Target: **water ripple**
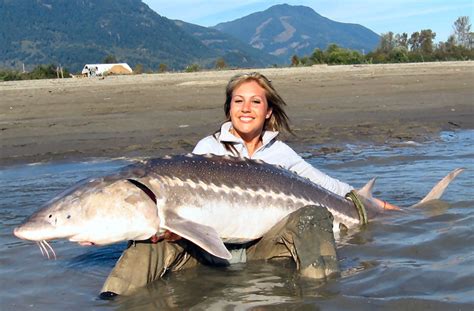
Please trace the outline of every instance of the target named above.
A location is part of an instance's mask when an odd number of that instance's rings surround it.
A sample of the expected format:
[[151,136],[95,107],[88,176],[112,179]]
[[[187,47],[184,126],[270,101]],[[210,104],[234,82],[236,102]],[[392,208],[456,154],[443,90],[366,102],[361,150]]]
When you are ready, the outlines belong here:
[[11,234],[14,227],[46,201],[81,179],[105,173],[125,165],[127,161],[113,161],[74,163],[52,163],[6,168],[0,171],[0,275],[3,286],[0,298],[5,309],[76,310],[115,308],[127,310],[164,309],[221,309],[244,310],[261,309],[284,310],[291,309],[360,310],[375,309],[394,310],[415,309],[426,310],[471,309],[474,304],[474,228],[474,131],[442,133],[439,141],[422,144],[409,144],[393,146],[347,145],[338,153],[308,158],[309,162],[331,175],[360,187],[373,176],[378,176],[375,194],[400,206],[409,207],[423,197],[439,179],[456,167],[467,167],[466,171],[449,187],[444,199],[419,208],[405,208],[404,212],[374,221],[364,228],[341,237],[338,252],[343,277],[324,282],[301,279],[290,261],[276,262],[259,262],[237,265],[226,268],[202,267],[172,274],[129,297],[122,297],[113,302],[99,301],[95,298],[105,278],[124,248],[123,244],[104,247],[81,247],[66,241],[51,242],[58,255],[58,260],[45,260],[35,244],[15,239]]

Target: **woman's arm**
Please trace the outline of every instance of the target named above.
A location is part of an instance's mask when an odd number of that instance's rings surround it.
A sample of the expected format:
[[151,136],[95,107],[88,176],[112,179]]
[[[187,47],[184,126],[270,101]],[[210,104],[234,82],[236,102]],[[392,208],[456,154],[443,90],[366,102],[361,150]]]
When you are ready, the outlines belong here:
[[[299,175],[308,178],[321,186],[326,189],[343,197],[351,191],[355,189],[348,184],[331,177],[315,168],[310,164],[305,161],[301,157],[297,155],[301,159],[295,158],[295,162],[294,166],[290,169]],[[372,203],[378,206],[382,210],[400,210],[400,208],[385,201],[371,196]]]
[[309,178],[312,182],[317,184],[326,189],[343,197],[354,188],[348,184],[330,176],[322,172],[307,162],[299,156],[294,159],[292,166],[288,169],[303,177]]
[[354,188],[348,184],[338,180],[338,179],[331,177],[317,169],[307,162],[290,147],[281,141],[275,141],[259,154],[256,157],[270,164],[281,166],[299,175],[308,179],[326,189],[343,197]]

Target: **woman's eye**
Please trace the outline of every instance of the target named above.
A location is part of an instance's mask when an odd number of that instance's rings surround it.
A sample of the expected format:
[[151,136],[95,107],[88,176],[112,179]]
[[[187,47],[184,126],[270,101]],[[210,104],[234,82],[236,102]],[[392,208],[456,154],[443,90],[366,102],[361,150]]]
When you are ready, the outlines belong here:
[[262,102],[259,100],[254,100],[253,103],[255,104],[259,104]]

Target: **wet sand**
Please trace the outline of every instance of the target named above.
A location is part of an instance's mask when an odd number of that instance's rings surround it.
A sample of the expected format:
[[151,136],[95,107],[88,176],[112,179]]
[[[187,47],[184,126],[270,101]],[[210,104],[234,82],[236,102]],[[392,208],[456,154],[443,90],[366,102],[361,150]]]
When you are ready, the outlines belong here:
[[[197,140],[216,131],[223,119],[224,86],[232,75],[250,70],[231,70],[193,73],[174,73],[75,79],[0,82],[0,166],[56,160],[82,160],[94,157],[152,157],[191,151]],[[297,136],[283,135],[284,139],[299,152],[330,152],[338,149],[343,143],[366,142],[377,144],[395,144],[408,141],[424,141],[433,139],[440,130],[474,129],[474,62],[448,62],[442,63],[338,66],[318,66],[298,68],[259,69],[269,78],[288,104],[287,112]]]

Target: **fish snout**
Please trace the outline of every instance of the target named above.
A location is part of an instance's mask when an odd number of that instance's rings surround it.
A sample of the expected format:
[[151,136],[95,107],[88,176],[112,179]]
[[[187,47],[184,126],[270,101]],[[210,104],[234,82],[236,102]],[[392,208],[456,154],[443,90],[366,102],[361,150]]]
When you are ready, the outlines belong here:
[[27,226],[23,225],[17,226],[19,227],[14,228],[13,233],[16,237],[24,240],[37,241],[42,240],[42,238],[37,236],[34,231],[30,230]]
[[25,236],[25,230],[22,229],[22,226],[21,226],[14,228],[13,232],[14,236],[16,236],[17,238],[24,239],[28,239]]
[[22,224],[13,229],[13,233],[15,237],[25,240],[36,241],[49,240],[54,238],[53,229],[49,224],[40,225],[36,224],[32,224],[27,222]]

